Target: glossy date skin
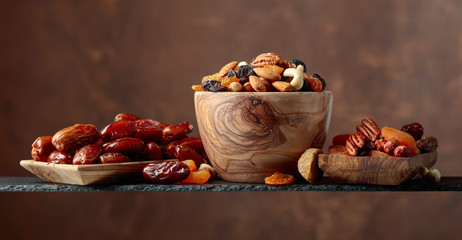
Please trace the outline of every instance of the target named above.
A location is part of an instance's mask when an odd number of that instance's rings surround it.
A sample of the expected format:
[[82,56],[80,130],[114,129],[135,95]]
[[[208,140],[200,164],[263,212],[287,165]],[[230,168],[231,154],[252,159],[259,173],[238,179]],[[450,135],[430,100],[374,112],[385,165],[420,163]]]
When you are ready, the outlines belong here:
[[101,164],[110,163],[117,163],[128,162],[131,160],[130,157],[124,154],[116,152],[112,152],[108,153],[105,153],[99,156],[98,164],[99,163],[103,163]]
[[50,153],[56,150],[52,143],[52,136],[42,136],[38,138],[33,142],[32,146],[31,155],[34,160],[39,161],[46,162]]
[[177,161],[164,161],[162,162],[150,163],[143,168],[143,177],[147,180],[153,183],[164,184],[173,183],[181,181],[185,179],[189,176],[190,172],[189,167],[185,164],[181,162]]
[[72,155],[66,152],[57,150],[50,153],[50,154],[47,161],[52,163],[61,164],[72,164]]
[[174,125],[170,125],[164,128],[163,131],[163,138],[162,143],[167,144],[175,140],[181,139],[185,137],[185,136],[193,131],[193,125],[186,121],[186,122],[179,124]]
[[151,141],[159,143],[162,141],[163,134],[163,130],[160,123],[157,121],[150,119],[141,119],[143,120],[138,120],[134,122],[136,127],[136,131],[135,138],[139,138],[145,141]]
[[83,146],[91,143],[96,140],[99,136],[97,129],[94,125],[90,124],[75,124],[75,125],[63,129],[57,132],[52,138],[52,143],[57,150],[62,151],[69,151],[78,149]]
[[142,153],[144,149],[144,144],[143,140],[135,138],[127,137],[128,138],[123,138],[117,139],[111,142],[105,143],[103,146],[103,151],[104,153],[113,152],[117,152],[121,153],[130,154]]
[[101,146],[97,144],[90,144],[78,149],[74,156],[72,163],[75,165],[79,165],[96,163],[99,157],[103,150]]
[[136,133],[137,129],[134,121],[128,120],[119,120],[108,125],[102,130],[101,131],[101,136],[103,140],[103,141],[108,142],[113,141],[117,139],[128,137],[134,137]]

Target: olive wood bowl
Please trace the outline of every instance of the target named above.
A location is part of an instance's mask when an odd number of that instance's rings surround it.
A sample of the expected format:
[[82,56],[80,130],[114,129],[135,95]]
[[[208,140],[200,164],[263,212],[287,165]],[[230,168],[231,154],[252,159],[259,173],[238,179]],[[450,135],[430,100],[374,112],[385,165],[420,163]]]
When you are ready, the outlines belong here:
[[201,138],[210,161],[222,179],[234,182],[250,182],[263,183],[265,178],[271,175],[276,171],[298,175],[297,162],[302,153],[310,147],[322,148],[326,137],[331,115],[333,97],[330,91],[320,93],[314,92],[195,92],[195,111]]
[[318,166],[331,178],[336,181],[341,183],[356,184],[392,185],[398,185],[410,179],[418,173],[421,167],[431,168],[436,163],[437,157],[437,152],[427,153],[408,158],[396,157],[391,157],[351,156],[336,154],[322,154],[318,155]]

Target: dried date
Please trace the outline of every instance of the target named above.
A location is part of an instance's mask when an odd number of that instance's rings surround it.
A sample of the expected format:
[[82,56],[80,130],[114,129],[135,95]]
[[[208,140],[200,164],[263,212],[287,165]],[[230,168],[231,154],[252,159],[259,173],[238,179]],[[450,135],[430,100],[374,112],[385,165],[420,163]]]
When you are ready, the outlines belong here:
[[102,130],[101,131],[101,135],[104,141],[107,142],[114,141],[114,140],[126,137],[131,137],[135,136],[137,129],[134,121],[128,120],[119,120],[108,125]]
[[66,152],[57,150],[50,153],[50,155],[48,157],[48,162],[59,164],[72,164],[72,155]]
[[76,125],[62,129],[55,134],[52,139],[52,143],[57,150],[62,151],[76,150],[77,149],[96,140],[99,136],[97,129],[94,125],[90,124],[76,124]]
[[74,155],[72,163],[75,165],[79,165],[96,163],[103,150],[101,146],[96,144],[89,144],[85,146],[76,151],[75,155]]
[[103,164],[108,163],[117,163],[128,162],[132,159],[126,155],[122,153],[116,152],[111,152],[109,153],[105,153],[99,156],[99,160],[98,162]]
[[143,168],[143,177],[150,182],[163,184],[179,182],[185,179],[189,176],[190,172],[189,167],[185,164],[179,161],[164,161],[162,162],[150,163]]
[[130,153],[134,153],[134,154],[143,152],[144,147],[144,143],[141,139],[126,137],[128,138],[123,138],[117,139],[111,142],[105,143],[103,146],[103,151],[104,153],[111,152],[116,152],[130,154]]

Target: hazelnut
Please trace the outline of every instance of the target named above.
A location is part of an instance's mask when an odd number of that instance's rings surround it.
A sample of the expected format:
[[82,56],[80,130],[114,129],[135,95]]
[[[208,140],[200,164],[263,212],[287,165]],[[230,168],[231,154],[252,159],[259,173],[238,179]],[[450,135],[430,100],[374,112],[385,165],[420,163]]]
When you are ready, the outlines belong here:
[[416,142],[417,141],[423,137],[424,131],[423,126],[419,123],[415,122],[410,124],[402,126],[401,131],[402,131],[406,132],[413,136]]
[[199,166],[198,170],[205,170],[209,172],[211,176],[210,179],[213,179],[217,177],[217,173],[215,169],[210,165],[205,163],[203,163]]
[[409,147],[402,145],[399,146],[394,149],[394,156],[397,157],[410,157],[411,153]]
[[421,167],[420,170],[420,172],[422,179],[428,182],[437,183],[439,182],[441,178],[441,174],[438,169],[434,169],[430,170],[429,169],[425,167]]
[[382,151],[383,153],[384,149],[384,146],[387,141],[385,139],[381,138],[379,140],[378,138],[375,142],[376,150],[378,151]]
[[423,153],[435,152],[437,150],[438,146],[438,142],[436,137],[430,136],[426,136],[417,141],[416,144],[420,151]]
[[388,154],[391,155],[393,155],[394,152],[396,147],[400,146],[400,142],[398,140],[394,139],[387,140],[383,147],[383,151]]

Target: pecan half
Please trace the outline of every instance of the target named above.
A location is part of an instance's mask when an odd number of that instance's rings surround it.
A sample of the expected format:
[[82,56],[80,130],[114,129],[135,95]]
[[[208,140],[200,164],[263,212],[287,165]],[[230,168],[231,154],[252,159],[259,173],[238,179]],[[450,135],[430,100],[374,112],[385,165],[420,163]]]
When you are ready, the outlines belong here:
[[349,155],[353,156],[357,156],[359,152],[359,149],[364,147],[366,139],[366,138],[363,134],[358,132],[359,133],[352,134],[348,139],[346,142],[346,149]]
[[263,67],[266,65],[277,65],[281,64],[283,60],[282,57],[275,53],[264,53],[259,55],[252,61],[251,65],[255,67],[255,68],[259,67]]
[[375,122],[375,121],[370,118],[366,118],[361,121],[361,124],[356,127],[356,130],[361,133],[370,141],[374,141],[378,139],[381,133],[381,131],[380,129]]

